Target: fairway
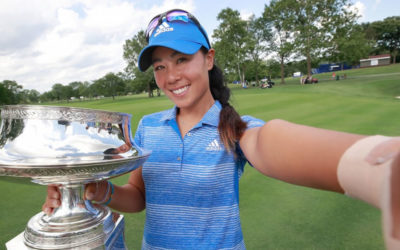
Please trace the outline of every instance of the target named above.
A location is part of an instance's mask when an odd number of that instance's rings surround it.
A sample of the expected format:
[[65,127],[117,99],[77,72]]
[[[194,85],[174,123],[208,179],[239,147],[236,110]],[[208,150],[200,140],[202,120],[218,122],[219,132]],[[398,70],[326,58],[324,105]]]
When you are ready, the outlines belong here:
[[[296,186],[284,183],[262,175],[247,165],[240,181],[240,212],[245,242],[248,249],[365,249],[375,250],[384,249],[381,228],[381,222],[379,210],[364,203],[339,194]],[[232,85],[232,103],[241,115],[251,115],[266,121],[277,118],[311,126],[348,132],[364,134],[400,135],[400,99],[396,98],[400,95],[400,64],[381,67],[346,71],[347,78],[339,81],[331,80],[330,74],[314,75],[321,81],[317,84],[309,85],[299,85],[299,79],[288,79],[285,85],[276,84],[272,89],[262,89],[254,87],[243,89],[238,85]],[[23,231],[29,218],[40,211],[45,198],[45,187],[34,184],[24,184],[0,181],[1,198],[0,207],[0,249],[3,249],[5,243]],[[51,105],[73,106],[131,113],[133,134],[139,120],[143,115],[170,108],[174,105],[164,96],[149,98],[145,94],[137,95],[98,100],[64,103],[52,103]],[[144,222],[145,212],[135,214],[125,214],[125,229],[126,241],[129,249],[140,249]],[[128,174],[112,180],[119,185],[126,183]]]

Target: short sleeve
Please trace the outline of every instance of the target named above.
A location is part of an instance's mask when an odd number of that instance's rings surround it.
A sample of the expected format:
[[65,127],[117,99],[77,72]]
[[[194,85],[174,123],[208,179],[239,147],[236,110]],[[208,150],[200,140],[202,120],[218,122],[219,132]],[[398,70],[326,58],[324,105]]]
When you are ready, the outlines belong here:
[[264,125],[265,123],[266,122],[262,120],[257,118],[251,117],[253,116],[246,115],[241,117],[243,121],[245,121],[247,124],[247,129],[258,127],[260,127]]
[[[263,120],[246,115],[241,117],[243,121],[245,121],[247,124],[247,129],[259,127],[263,126],[266,123]],[[238,155],[238,161],[242,171],[244,166],[248,161],[245,156],[243,152],[240,147],[240,145],[241,144],[237,143],[236,152],[237,157]],[[253,165],[249,162],[249,163],[251,166]]]

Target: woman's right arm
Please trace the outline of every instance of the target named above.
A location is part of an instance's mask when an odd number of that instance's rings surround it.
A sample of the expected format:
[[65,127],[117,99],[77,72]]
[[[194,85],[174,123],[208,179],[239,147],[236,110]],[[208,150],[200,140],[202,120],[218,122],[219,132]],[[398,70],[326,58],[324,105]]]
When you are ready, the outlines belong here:
[[[141,167],[131,172],[128,183],[122,186],[118,186],[114,185],[114,193],[112,194],[111,201],[108,206],[116,210],[123,212],[141,212],[145,207],[145,192],[144,183],[142,177],[142,167]],[[85,199],[99,202],[104,200],[107,201],[110,197],[111,193],[108,194],[108,197],[105,197],[108,186],[106,180],[98,183],[91,183],[86,186],[85,191]],[[61,196],[57,186],[48,186],[46,200],[41,209],[47,214],[51,214],[53,210],[61,205]]]
[[[143,180],[142,175],[142,167],[141,167],[131,172],[128,183],[122,186],[114,186],[114,193],[111,198],[111,202],[107,205],[110,207],[121,212],[139,212],[145,209],[145,189]],[[84,194],[86,194],[90,191],[87,189]],[[104,197],[104,193],[107,191],[104,191],[102,197]]]

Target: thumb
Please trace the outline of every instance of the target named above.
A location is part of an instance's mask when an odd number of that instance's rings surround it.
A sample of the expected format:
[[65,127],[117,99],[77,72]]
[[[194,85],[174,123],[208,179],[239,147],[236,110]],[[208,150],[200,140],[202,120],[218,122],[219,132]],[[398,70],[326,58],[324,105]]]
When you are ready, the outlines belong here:
[[365,160],[369,163],[373,165],[378,165],[383,163],[395,157],[400,151],[400,137],[396,137],[388,140],[378,145],[374,148],[372,150],[368,155]]
[[98,183],[96,182],[97,183],[92,183],[86,184],[84,194],[84,199],[87,200],[93,200],[96,196],[98,192]]

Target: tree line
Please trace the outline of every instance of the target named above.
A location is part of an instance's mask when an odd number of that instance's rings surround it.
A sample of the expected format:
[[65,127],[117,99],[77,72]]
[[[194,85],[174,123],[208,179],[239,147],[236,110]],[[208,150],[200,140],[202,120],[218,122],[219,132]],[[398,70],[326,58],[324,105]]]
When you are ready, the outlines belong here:
[[[392,62],[396,63],[399,59],[400,37],[400,16],[388,17],[383,20],[367,23],[357,24],[359,16],[351,10],[349,0],[271,0],[269,4],[265,4],[261,16],[257,17],[253,15],[247,20],[241,19],[239,11],[228,8],[221,10],[217,17],[219,24],[212,34],[212,47],[216,49],[216,63],[225,73],[226,81],[254,81],[258,83],[260,79],[269,76],[273,78],[281,78],[280,83],[284,83],[286,77],[298,71],[311,75],[311,70],[322,62],[339,63],[350,65],[358,65],[360,59],[373,55],[386,53],[391,54]],[[141,30],[130,39],[126,40],[123,46],[123,57],[127,64],[123,72],[114,73],[110,72],[101,78],[90,82],[75,81],[65,85],[58,83],[54,84],[50,90],[41,94],[35,90],[25,90],[16,81],[6,80],[0,83],[0,105],[7,104],[28,103],[89,98],[104,96],[115,98],[114,96],[147,92],[150,98],[154,91],[160,95],[151,70],[140,72],[137,66],[138,57],[141,50],[146,45],[145,32]]]

